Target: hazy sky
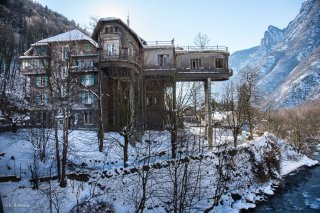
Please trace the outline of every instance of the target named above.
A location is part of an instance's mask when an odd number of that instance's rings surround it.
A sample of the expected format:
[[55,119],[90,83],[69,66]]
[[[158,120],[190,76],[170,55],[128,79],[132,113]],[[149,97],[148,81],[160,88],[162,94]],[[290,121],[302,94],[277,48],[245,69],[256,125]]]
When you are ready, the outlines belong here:
[[125,23],[129,10],[130,20],[130,27],[141,37],[147,41],[168,41],[174,38],[175,44],[180,46],[193,45],[195,35],[199,32],[207,35],[210,39],[210,45],[217,45],[228,46],[230,52],[248,48],[259,45],[261,38],[269,25],[273,25],[281,29],[285,28],[288,24],[298,13],[302,3],[305,0],[135,0],[36,0],[36,1],[69,18],[74,20],[82,26],[89,26],[90,17],[94,16],[101,17],[116,17],[121,18]]

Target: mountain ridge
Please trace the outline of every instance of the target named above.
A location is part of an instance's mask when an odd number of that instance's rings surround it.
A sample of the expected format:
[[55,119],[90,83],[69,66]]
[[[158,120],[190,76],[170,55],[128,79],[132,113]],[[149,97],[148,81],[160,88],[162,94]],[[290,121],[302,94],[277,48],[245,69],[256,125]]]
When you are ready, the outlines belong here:
[[[320,75],[320,68],[317,66],[310,66],[305,62],[310,62],[320,61],[320,52],[316,51],[320,44],[320,1],[314,0],[307,0],[302,5],[298,15],[288,24],[286,28],[282,29],[270,25],[264,35],[259,46],[244,50],[237,51],[230,56],[230,66],[234,69],[235,79],[239,78],[240,74],[244,68],[258,69],[260,75],[258,85],[262,91],[265,98],[261,105],[264,108],[286,108],[298,105],[314,100],[318,99],[318,96],[312,92],[317,90],[317,86],[314,82],[320,83],[320,81],[317,76]],[[313,79],[308,86],[307,80],[301,81],[296,81],[290,78],[304,79]],[[302,91],[304,87],[307,92],[296,92],[297,87]],[[299,70],[304,70],[305,73],[298,72]],[[291,96],[292,102],[287,98]],[[307,76],[301,77],[304,73],[305,76],[307,72]]]

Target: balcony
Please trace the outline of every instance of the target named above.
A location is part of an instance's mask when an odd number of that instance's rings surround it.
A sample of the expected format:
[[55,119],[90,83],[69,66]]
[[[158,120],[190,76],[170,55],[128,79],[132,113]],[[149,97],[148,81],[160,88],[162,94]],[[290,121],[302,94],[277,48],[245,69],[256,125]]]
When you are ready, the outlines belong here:
[[133,66],[138,67],[140,70],[141,68],[142,62],[141,57],[135,55],[131,56],[130,56],[126,54],[108,54],[108,52],[107,51],[103,51],[103,52],[100,56],[101,63],[102,67],[117,66],[122,67],[126,67],[130,68]]
[[176,79],[179,81],[204,81],[205,79],[210,78],[214,81],[221,81],[228,80],[230,76],[231,77],[233,73],[232,69],[224,68],[216,68],[206,67],[192,68],[188,67],[190,68],[177,68],[177,74]]

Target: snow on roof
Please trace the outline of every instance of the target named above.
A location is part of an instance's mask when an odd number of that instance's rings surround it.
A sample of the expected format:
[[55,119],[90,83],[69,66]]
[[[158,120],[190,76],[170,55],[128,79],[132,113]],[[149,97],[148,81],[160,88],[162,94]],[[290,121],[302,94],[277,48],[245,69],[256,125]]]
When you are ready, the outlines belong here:
[[31,45],[34,46],[40,45],[42,44],[44,45],[51,42],[57,42],[70,41],[74,41],[87,40],[88,41],[96,47],[98,47],[98,44],[92,39],[80,31],[75,29],[61,34],[41,40]]
[[108,17],[104,18],[100,18],[101,21],[106,21],[117,20],[121,20],[119,18],[113,17]]

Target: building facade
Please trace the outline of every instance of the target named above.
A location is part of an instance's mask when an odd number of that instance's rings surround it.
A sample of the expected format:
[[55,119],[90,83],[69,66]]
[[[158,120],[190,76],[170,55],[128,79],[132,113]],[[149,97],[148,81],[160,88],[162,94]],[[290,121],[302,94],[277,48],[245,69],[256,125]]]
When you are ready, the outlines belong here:
[[176,82],[185,81],[205,81],[205,89],[207,108],[208,113],[211,112],[210,106],[211,90],[211,81],[219,81],[228,80],[232,73],[228,66],[229,53],[227,48],[219,46],[202,48],[196,47],[176,47],[173,40],[169,42],[147,42],[142,39],[126,24],[122,20],[115,18],[105,18],[98,21],[91,38],[76,30],[68,32],[36,42],[24,55],[20,57],[22,66],[21,71],[26,77],[26,97],[30,102],[31,121],[33,125],[40,125],[41,121],[48,119],[56,119],[68,117],[68,125],[72,128],[97,128],[99,106],[97,102],[101,101],[103,123],[106,130],[120,131],[126,128],[141,132],[147,129],[165,129],[168,122],[166,118],[169,112],[174,110],[174,104],[167,102],[167,90],[175,94]]

